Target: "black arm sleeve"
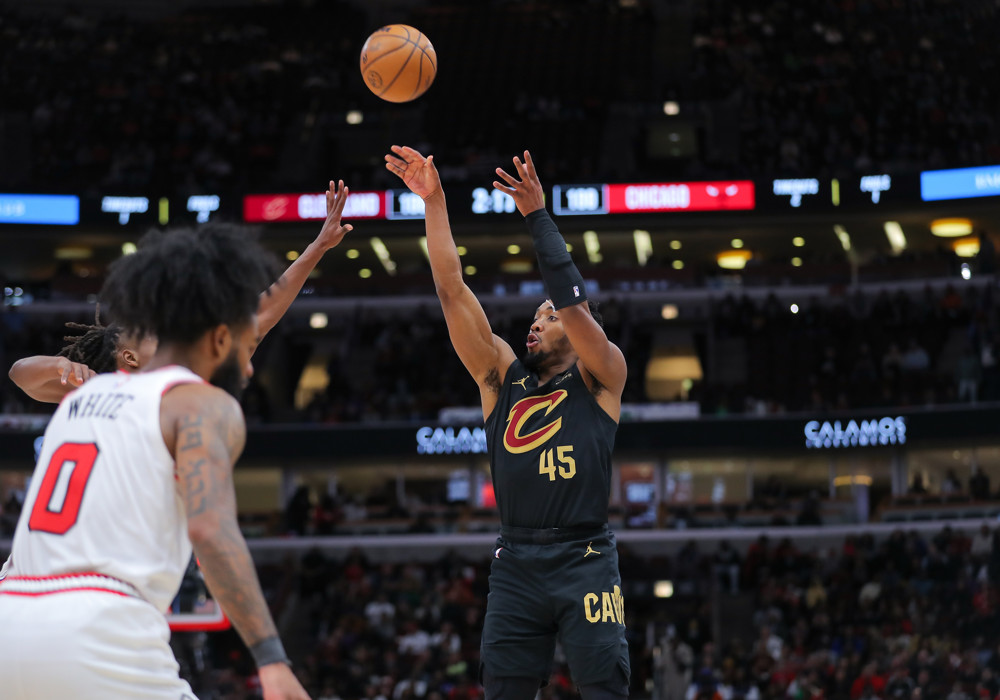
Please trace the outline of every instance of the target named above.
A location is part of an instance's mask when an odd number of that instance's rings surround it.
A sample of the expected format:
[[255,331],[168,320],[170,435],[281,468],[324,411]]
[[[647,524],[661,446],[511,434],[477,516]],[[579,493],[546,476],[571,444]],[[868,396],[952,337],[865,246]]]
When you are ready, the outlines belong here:
[[525,218],[526,225],[532,237],[541,275],[549,296],[555,308],[559,309],[587,301],[586,291],[583,278],[568,252],[563,238],[547,210],[543,208],[529,214]]

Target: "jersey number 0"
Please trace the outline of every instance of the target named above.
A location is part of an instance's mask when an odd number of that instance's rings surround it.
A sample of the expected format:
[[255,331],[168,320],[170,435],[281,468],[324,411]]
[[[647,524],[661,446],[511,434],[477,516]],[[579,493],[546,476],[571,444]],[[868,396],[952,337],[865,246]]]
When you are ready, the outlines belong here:
[[[95,443],[64,443],[55,450],[45,471],[39,492],[33,506],[28,524],[30,530],[46,532],[59,535],[65,534],[75,523],[78,517],[84,492],[99,451]],[[65,483],[65,495],[57,500],[55,491],[60,482]],[[60,478],[66,470],[69,470],[67,477]]]

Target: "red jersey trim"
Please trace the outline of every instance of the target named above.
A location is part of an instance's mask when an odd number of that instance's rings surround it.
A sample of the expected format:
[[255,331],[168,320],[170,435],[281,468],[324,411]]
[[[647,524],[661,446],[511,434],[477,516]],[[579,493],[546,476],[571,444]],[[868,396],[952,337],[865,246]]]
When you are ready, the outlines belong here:
[[25,597],[37,597],[57,594],[71,592],[97,592],[108,593],[124,597],[137,597],[136,595],[107,588],[95,587],[77,587],[48,591],[32,592],[13,590],[5,590],[0,586],[0,595],[9,595]]
[[79,573],[51,576],[9,576],[0,582],[0,594],[27,596],[32,597],[67,592],[90,591],[111,593],[127,597],[141,598],[137,589],[132,585],[114,577],[92,572]]

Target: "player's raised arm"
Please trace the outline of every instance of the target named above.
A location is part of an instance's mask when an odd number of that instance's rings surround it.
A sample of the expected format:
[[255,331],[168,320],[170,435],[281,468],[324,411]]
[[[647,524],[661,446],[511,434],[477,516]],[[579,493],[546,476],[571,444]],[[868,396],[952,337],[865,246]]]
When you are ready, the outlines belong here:
[[441,302],[452,343],[460,359],[479,385],[483,402],[484,416],[488,416],[493,408],[503,375],[515,358],[514,352],[505,341],[494,335],[482,306],[464,280],[461,263],[450,226],[445,195],[432,156],[426,158],[412,148],[392,146],[393,155],[385,156],[387,169],[400,177],[409,189],[424,200],[428,251],[436,292]]
[[161,401],[161,425],[165,441],[175,460],[178,486],[187,515],[188,533],[209,589],[249,648],[257,664],[266,700],[308,698],[293,674],[259,583],[251,556],[238,525],[232,469],[244,446],[246,431],[242,412],[236,400],[218,388],[201,384],[189,384],[172,388]]
[[21,359],[14,363],[9,371],[9,378],[31,398],[44,403],[58,403],[67,394],[97,374],[86,365],[78,362],[73,362],[63,356],[32,356]]
[[298,294],[310,274],[327,251],[337,246],[354,227],[349,224],[343,224],[341,219],[349,194],[349,189],[342,180],[335,183],[331,180],[325,194],[326,200],[327,217],[317,237],[269,288],[261,296],[260,309],[258,315],[259,331],[262,338],[273,328],[286,312]]
[[525,150],[523,163],[517,156],[513,158],[517,178],[499,168],[495,172],[504,182],[494,181],[495,188],[512,196],[532,236],[541,275],[554,308],[559,311],[566,333],[584,368],[605,388],[620,399],[627,375],[627,367],[621,350],[608,339],[603,329],[592,316],[589,307],[583,278],[566,248],[565,241],[545,207],[544,193],[529,152]]

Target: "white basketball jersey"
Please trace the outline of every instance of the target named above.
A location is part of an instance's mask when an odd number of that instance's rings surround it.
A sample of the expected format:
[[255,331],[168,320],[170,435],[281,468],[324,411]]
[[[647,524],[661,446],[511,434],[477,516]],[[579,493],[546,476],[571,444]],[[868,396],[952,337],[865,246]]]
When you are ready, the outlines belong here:
[[170,387],[184,383],[202,383],[202,379],[185,367],[173,366],[136,374],[121,372],[97,376],[63,399],[49,423],[12,544],[13,567],[18,577],[50,577],[84,572],[102,574],[131,584],[145,600],[165,612],[176,594],[192,553],[183,504],[177,489],[174,462],[163,440],[160,421],[160,399]]

